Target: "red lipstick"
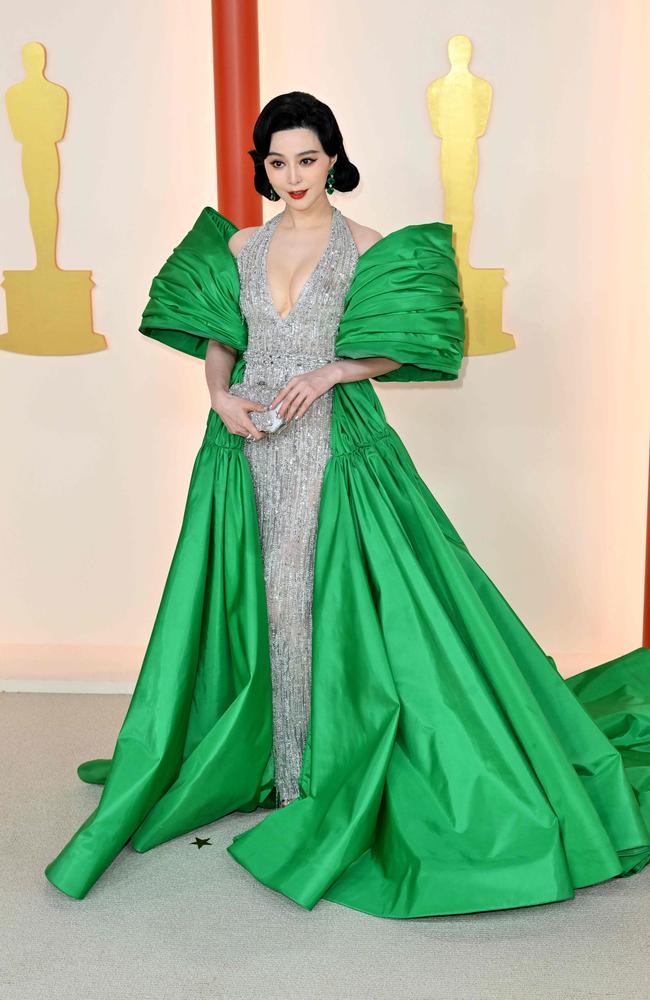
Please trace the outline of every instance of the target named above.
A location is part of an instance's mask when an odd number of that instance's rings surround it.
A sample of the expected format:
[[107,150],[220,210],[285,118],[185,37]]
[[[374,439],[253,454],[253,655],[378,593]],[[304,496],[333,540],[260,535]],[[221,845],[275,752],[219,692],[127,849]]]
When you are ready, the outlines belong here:
[[289,192],[289,194],[292,198],[297,199],[301,198],[306,194],[307,190],[308,189],[302,189],[304,190],[293,192]]

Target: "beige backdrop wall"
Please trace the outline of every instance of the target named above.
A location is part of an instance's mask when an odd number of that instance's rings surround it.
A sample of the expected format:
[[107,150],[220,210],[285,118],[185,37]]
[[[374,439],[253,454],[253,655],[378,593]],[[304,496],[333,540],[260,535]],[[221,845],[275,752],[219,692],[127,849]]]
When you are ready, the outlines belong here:
[[[443,218],[437,141],[431,133],[425,105],[425,85],[447,71],[447,41],[452,34],[467,33],[474,43],[473,72],[494,85],[494,103],[487,133],[481,141],[472,264],[505,268],[504,328],[516,336],[515,352],[466,360],[458,384],[377,388],[389,420],[401,435],[428,484],[487,573],[566,676],[640,645],[650,397],[648,157],[646,107],[650,73],[646,59],[650,8],[643,0],[454,2],[366,0],[303,3],[260,2],[262,101],[291,88],[313,92],[332,106],[363,181],[356,193],[332,198],[346,215],[386,233],[403,225]],[[216,204],[209,0],[151,0],[50,4],[30,1],[5,7],[0,78],[3,93],[22,76],[20,50],[26,40],[40,40],[48,50],[47,76],[70,92],[70,114],[61,155],[59,266],[93,269],[95,329],[108,336],[109,351],[68,359],[1,354],[3,568],[0,598],[3,685],[6,689],[131,690],[148,639],[180,527],[194,457],[200,445],[209,406],[202,364],[143,338],[136,330],[152,276],[205,204]],[[17,144],[0,114],[0,268],[32,267],[34,262]],[[265,202],[266,218],[278,208]]]

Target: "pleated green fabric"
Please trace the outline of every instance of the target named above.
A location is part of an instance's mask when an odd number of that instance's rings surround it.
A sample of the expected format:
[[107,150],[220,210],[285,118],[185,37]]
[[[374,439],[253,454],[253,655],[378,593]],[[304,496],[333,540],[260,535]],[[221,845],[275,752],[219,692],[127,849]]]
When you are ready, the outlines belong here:
[[435,381],[456,379],[464,350],[464,317],[452,241],[452,225],[437,222],[408,226],[386,236],[360,256],[346,299],[336,341],[336,354],[340,357],[359,358],[373,356],[386,356],[402,363],[400,368],[375,377],[375,381]]
[[[260,822],[235,837],[226,850],[258,880],[310,911],[322,898],[378,916],[401,918],[498,909],[570,899],[576,888],[640,871],[650,860],[650,650],[640,648],[565,680],[475,559],[424,482],[385,413],[369,380],[334,386],[330,457],[323,477],[314,568],[311,719],[300,778],[300,797],[285,808],[273,810],[272,714],[265,592],[253,486],[240,435],[231,435],[212,409],[192,474],[177,546],[138,681],[111,758],[87,761],[77,768],[81,779],[105,785],[97,808],[45,870],[49,881],[72,897],[83,898],[126,844],[139,853],[236,811],[268,810]],[[463,351],[461,307],[448,227],[434,223],[396,231],[362,254],[349,291],[337,341],[338,356],[386,355],[402,361],[403,380],[444,380],[457,374]],[[154,280],[141,332],[189,354],[204,358],[210,337],[244,350],[246,326],[238,312],[237,266],[225,242],[235,226],[208,207]],[[242,381],[245,362],[239,353],[231,383]]]
[[205,359],[210,339],[218,340],[242,353],[247,343],[246,323],[239,309],[239,279],[236,261],[229,249],[227,241],[238,229],[231,221],[207,205],[199,215],[194,225],[168,258],[152,281],[149,293],[150,297],[142,316],[140,332],[182,352]]

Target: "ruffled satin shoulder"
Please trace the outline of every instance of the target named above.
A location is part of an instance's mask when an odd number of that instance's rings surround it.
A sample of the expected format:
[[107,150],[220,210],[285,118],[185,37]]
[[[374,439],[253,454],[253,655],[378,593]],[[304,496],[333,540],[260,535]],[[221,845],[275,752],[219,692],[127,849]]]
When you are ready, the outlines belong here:
[[361,254],[346,298],[336,344],[337,357],[359,358],[373,356],[387,356],[403,364],[394,371],[374,377],[375,381],[439,381],[457,378],[464,353],[465,321],[457,268],[452,242],[452,225],[440,221],[406,226],[387,235]]
[[239,307],[240,285],[237,264],[227,242],[238,227],[210,205],[202,209],[191,229],[174,249],[152,282],[149,292],[149,300],[144,310],[139,328],[141,333],[190,355],[204,359],[210,339],[219,341],[241,352],[246,348],[248,336],[246,324]]
[[[335,345],[336,356],[354,358],[386,356],[402,363],[400,369],[374,377],[376,381],[435,381],[457,379],[464,352],[464,313],[452,240],[452,225],[440,222],[405,226],[382,238],[360,256],[345,301]],[[203,208],[191,229],[175,248],[153,280],[139,329],[143,334],[193,356],[205,359],[210,338],[244,352],[248,341],[247,325],[240,309],[240,280],[236,261],[227,244],[238,226],[210,205]]]

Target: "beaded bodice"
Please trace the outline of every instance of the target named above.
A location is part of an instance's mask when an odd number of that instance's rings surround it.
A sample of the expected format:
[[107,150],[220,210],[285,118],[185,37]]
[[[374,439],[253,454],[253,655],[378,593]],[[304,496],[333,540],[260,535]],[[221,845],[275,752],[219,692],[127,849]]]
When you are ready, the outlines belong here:
[[290,312],[283,318],[277,311],[269,290],[267,261],[269,244],[282,213],[268,220],[246,243],[237,258],[240,281],[240,307],[248,326],[248,344],[244,356],[246,363],[245,383],[261,383],[281,386],[292,376],[330,362],[335,358],[334,345],[345,298],[360,255],[348,225],[339,209],[333,206],[330,234],[326,248],[308,278]]

